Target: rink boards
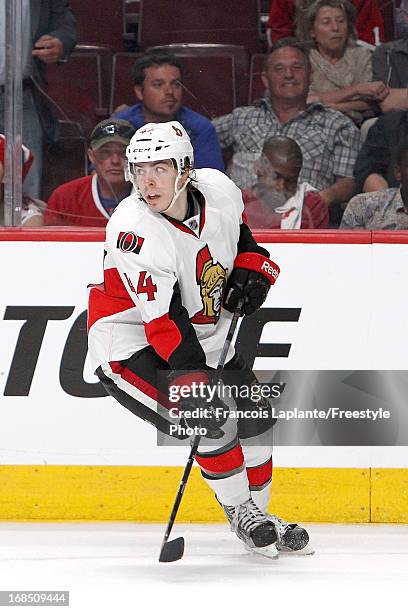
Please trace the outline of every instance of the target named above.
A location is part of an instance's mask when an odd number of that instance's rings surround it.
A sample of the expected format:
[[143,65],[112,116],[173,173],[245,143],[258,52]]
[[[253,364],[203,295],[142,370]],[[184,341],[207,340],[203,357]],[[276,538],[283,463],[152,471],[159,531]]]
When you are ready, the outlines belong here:
[[[155,432],[103,394],[87,363],[85,330],[86,284],[102,281],[103,232],[99,230],[0,230],[1,277],[0,310],[0,519],[114,519],[157,521],[166,520],[188,449],[157,447]],[[394,383],[388,371],[405,372],[408,342],[408,329],[406,313],[406,283],[408,264],[408,236],[403,232],[264,232],[257,235],[281,268],[281,277],[270,292],[258,322],[241,329],[237,338],[246,351],[257,340],[253,355],[255,369],[265,371],[358,372],[361,402],[371,395],[376,406],[393,398],[393,422],[378,423],[370,438],[360,441],[348,436],[342,423],[325,433],[317,425],[311,434],[306,426],[280,437],[274,455],[274,512],[289,516],[295,514],[298,520],[379,522],[408,520],[408,457],[406,396],[403,391],[371,389],[361,377],[361,371],[380,372],[386,386]],[[223,519],[196,469],[180,514],[180,520],[212,521]]]

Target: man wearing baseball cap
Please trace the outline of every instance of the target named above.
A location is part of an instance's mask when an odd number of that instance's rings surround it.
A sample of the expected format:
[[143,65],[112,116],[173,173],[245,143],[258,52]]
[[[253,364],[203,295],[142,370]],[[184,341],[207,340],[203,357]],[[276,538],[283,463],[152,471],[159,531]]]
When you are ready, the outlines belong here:
[[100,122],[91,133],[88,151],[88,156],[95,172],[91,175],[70,181],[57,188],[50,196],[45,214],[45,224],[50,225],[66,225],[104,227],[113,211],[119,202],[130,194],[132,187],[131,183],[125,181],[124,172],[126,156],[126,148],[135,130],[133,126],[128,121],[111,118]]

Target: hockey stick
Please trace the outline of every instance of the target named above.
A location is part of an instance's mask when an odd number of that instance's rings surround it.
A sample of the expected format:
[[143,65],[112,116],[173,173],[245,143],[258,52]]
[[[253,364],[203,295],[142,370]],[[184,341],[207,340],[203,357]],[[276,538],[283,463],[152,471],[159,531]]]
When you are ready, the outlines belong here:
[[[163,540],[160,552],[159,562],[170,562],[179,560],[183,556],[184,550],[184,537],[179,537],[170,541],[168,540],[181,502],[194,460],[201,438],[201,436],[197,435],[194,438],[190,453],[188,458],[175,500]],[[217,383],[220,378],[222,373],[227,355],[240,316],[241,304],[240,302],[235,311],[226,337],[217,368]]]

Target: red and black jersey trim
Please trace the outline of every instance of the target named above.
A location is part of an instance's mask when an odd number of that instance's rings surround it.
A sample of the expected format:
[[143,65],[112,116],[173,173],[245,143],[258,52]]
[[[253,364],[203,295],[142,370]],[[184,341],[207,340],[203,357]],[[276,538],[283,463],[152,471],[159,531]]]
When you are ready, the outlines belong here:
[[137,307],[130,297],[116,268],[111,268],[104,271],[104,283],[91,286],[89,294],[88,309],[88,332],[93,324],[102,318],[106,317]]
[[[197,236],[195,232],[182,222],[176,220],[170,217],[166,216],[166,217],[171,224],[176,227],[180,230],[197,238]],[[205,224],[206,212],[206,207],[204,198],[200,204],[200,215],[199,226],[198,237],[200,237]]]

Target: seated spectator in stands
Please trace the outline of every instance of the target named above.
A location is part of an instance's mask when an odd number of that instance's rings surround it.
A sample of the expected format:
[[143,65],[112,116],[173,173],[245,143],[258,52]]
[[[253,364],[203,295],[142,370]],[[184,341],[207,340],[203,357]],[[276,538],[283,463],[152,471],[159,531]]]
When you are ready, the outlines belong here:
[[[216,133],[210,121],[203,116],[182,105],[182,96],[183,92],[181,64],[175,56],[165,51],[153,51],[146,53],[137,59],[133,68],[134,92],[139,102],[135,105],[116,112],[113,116],[129,121],[137,129],[150,122],[167,122],[173,120],[179,121],[189,134],[194,150],[194,164],[196,168],[210,167],[223,171],[224,167],[222,155]],[[196,92],[198,97],[200,92]]]
[[[393,110],[399,110],[408,109],[408,37],[403,37],[398,40],[381,45],[376,48],[373,54],[372,63],[374,80],[382,80],[390,90],[388,96],[381,102],[381,111],[386,112]],[[405,22],[408,28],[408,0],[402,0],[400,8],[401,17]]]
[[319,195],[314,187],[305,182],[299,183],[298,180],[303,161],[301,150],[299,146],[293,139],[283,136],[274,136],[267,140],[264,144],[261,158],[256,162],[257,182],[252,188],[243,190],[243,197],[248,224],[251,228],[278,229],[312,229],[327,228],[329,220],[328,207]]
[[396,160],[395,154],[401,144],[408,142],[408,110],[406,111],[395,111],[386,113],[378,118],[374,124],[369,130],[366,138],[358,155],[354,171],[357,193],[378,191],[398,186],[394,171]]
[[398,230],[408,230],[408,144],[406,143],[399,148],[397,154],[396,165],[394,169],[395,177],[399,187],[385,189],[380,191],[357,195],[351,199],[344,213],[340,229]]
[[380,112],[378,105],[389,93],[382,80],[372,82],[371,50],[355,45],[355,7],[347,0],[318,0],[301,13],[301,19],[298,24],[299,38],[304,42],[312,44],[310,55],[312,73],[308,101],[318,101],[325,105],[338,110],[348,115],[360,126],[367,112],[372,116]]
[[[269,18],[267,24],[268,38],[273,42],[286,37],[293,36],[295,33],[296,14],[302,12],[312,4],[313,0],[272,0]],[[351,0],[357,11],[356,20],[357,38],[371,44],[376,44],[374,29],[378,27],[380,40],[385,40],[384,35],[384,25],[382,15],[377,0]]]
[[303,157],[303,164],[300,176],[301,182],[307,182],[318,190],[322,198],[329,207],[340,203],[347,202],[354,193],[353,170],[360,144],[360,133],[351,120],[339,112],[325,107],[319,103],[307,104],[307,99],[311,70],[306,48],[294,39],[283,39],[278,41],[266,58],[262,79],[269,92],[269,98],[262,99],[252,106],[236,108],[231,114],[215,119],[214,123],[222,148],[233,147],[233,157],[229,173],[236,184],[243,189],[254,186],[256,179],[254,164],[261,155],[265,140],[274,135],[285,135],[294,139],[300,146]]
[[[37,227],[44,225],[43,211],[45,207],[45,203],[37,199],[31,198],[23,193],[21,215],[21,225],[24,227]],[[0,225],[4,225],[4,196],[5,144],[4,134],[0,134]],[[23,156],[22,177],[24,180],[32,165],[34,159],[32,153],[23,144],[22,151]]]
[[127,121],[114,119],[108,119],[101,122],[96,126],[91,134],[88,156],[95,169],[95,174],[70,181],[58,187],[50,196],[45,214],[45,221],[47,225],[64,225],[105,227],[110,216],[120,201],[129,195],[132,189],[131,183],[126,181],[124,175],[126,156],[126,148],[135,130],[133,126]]

